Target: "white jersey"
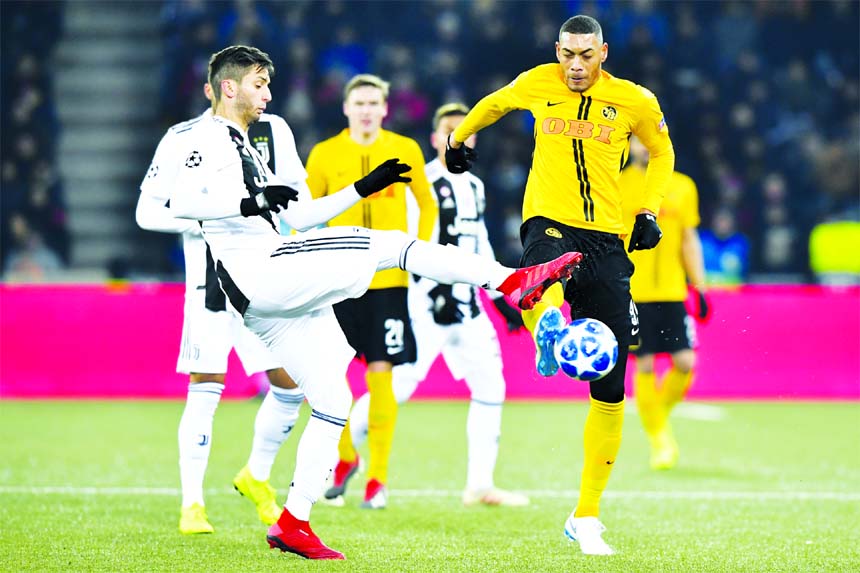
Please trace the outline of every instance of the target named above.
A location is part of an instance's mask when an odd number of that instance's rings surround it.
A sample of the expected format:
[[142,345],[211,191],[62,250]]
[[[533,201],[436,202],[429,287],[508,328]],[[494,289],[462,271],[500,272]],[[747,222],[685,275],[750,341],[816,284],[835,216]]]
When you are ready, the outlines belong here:
[[[485,204],[484,184],[479,178],[468,172],[457,174],[450,173],[437,158],[425,165],[425,172],[433,190],[433,195],[438,205],[438,218],[434,226],[430,241],[445,245],[454,245],[485,257],[495,259],[484,218]],[[479,313],[480,309],[476,287],[462,283],[452,285],[452,292],[455,298],[461,302],[460,309],[464,316],[473,317]],[[415,282],[415,288],[410,288],[410,298],[417,296],[425,297],[420,302],[429,309],[430,301],[426,294],[439,283],[425,278]],[[494,291],[487,291],[493,296],[502,294]]]
[[[171,126],[160,141],[148,171],[140,187],[141,191],[136,214],[138,225],[149,230],[182,234],[186,274],[186,295],[190,296],[193,291],[207,289],[210,310],[224,310],[223,299],[220,305],[213,308],[212,298],[217,296],[220,291],[214,274],[213,261],[207,254],[207,247],[203,238],[199,222],[175,217],[169,207],[169,201],[186,156],[183,150],[189,145],[188,138],[194,137],[193,127],[203,120],[212,118],[211,109],[207,109],[200,117]],[[296,151],[293,133],[284,119],[278,116],[264,113],[249,131],[255,147],[275,173],[295,173],[298,178],[305,172]]]
[[[352,185],[340,192],[314,201],[306,184],[307,175],[295,147],[294,139],[285,122],[279,126],[285,129],[283,136],[275,133],[276,123],[270,122],[279,147],[275,161],[280,172],[276,177],[245,131],[238,124],[219,116],[207,116],[192,124],[176,150],[180,163],[177,180],[172,190],[170,209],[173,216],[200,221],[204,237],[214,257],[229,274],[239,291],[248,299],[253,298],[259,271],[272,254],[283,242],[280,232],[282,219],[288,225],[299,230],[306,230],[322,223],[360,199]],[[267,185],[289,185],[299,192],[299,201],[291,202],[288,209],[276,214],[268,211],[259,216],[243,217],[240,211],[240,201],[262,192]]]

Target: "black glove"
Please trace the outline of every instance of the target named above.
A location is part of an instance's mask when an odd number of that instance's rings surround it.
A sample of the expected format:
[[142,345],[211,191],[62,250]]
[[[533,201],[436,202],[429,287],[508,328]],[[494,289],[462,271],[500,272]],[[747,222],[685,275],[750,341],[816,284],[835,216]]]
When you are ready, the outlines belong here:
[[471,169],[473,163],[477,158],[477,152],[473,149],[463,144],[458,148],[452,148],[450,144],[451,135],[449,135],[445,153],[445,160],[448,171],[455,174],[462,173]]
[[390,185],[399,182],[406,183],[411,182],[411,178],[405,177],[401,174],[408,172],[412,169],[408,164],[402,163],[396,158],[385,161],[361,179],[355,182],[354,186],[359,195],[365,198],[375,193],[384,189]]
[[520,311],[508,303],[504,296],[497,298],[491,300],[506,322],[507,328],[509,333],[512,333],[524,327],[524,323]]
[[287,186],[279,185],[271,185],[263,189],[263,191],[252,197],[242,199],[240,203],[240,212],[245,217],[256,216],[268,210],[279,212],[280,208],[287,209],[289,201],[297,201],[298,197],[298,191]]
[[711,312],[711,306],[707,298],[705,293],[701,290],[693,288],[696,295],[694,317],[697,322],[705,322],[710,318]]
[[655,248],[662,237],[662,232],[656,220],[655,216],[649,213],[641,213],[636,216],[634,225],[630,236],[630,240],[628,252],[632,252],[635,250],[643,250]]
[[446,325],[456,324],[462,322],[464,316],[459,307],[459,301],[453,296],[452,285],[439,284],[427,293],[432,301],[432,308],[434,320],[437,324]]

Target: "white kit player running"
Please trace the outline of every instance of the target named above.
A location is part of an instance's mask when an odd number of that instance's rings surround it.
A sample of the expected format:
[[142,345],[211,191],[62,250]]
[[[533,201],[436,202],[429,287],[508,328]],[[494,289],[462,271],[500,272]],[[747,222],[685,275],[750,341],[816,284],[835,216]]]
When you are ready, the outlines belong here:
[[[213,533],[214,529],[208,519],[203,496],[203,483],[212,443],[213,418],[223,390],[230,349],[235,349],[248,375],[265,371],[271,384],[257,414],[251,452],[247,464],[234,479],[234,487],[256,505],[259,518],[269,526],[276,521],[281,511],[269,479],[276,455],[298,418],[303,395],[258,337],[246,328],[239,317],[226,311],[225,298],[218,284],[213,262],[198,222],[175,218],[167,205],[184,158],[178,155],[195,124],[212,117],[209,109],[202,116],[171,127],[162,138],[141,187],[136,212],[138,226],[147,230],[182,234],[186,274],[186,284],[183,328],[177,371],[190,375],[186,404],[178,429],[180,477],[182,496],[179,529],[182,534]],[[266,115],[260,120],[270,122],[272,131],[279,132],[279,141],[292,141],[292,134],[283,118]]]
[[[246,132],[250,124],[258,120],[272,96],[268,86],[273,67],[268,55],[254,48],[234,45],[211,56],[208,79],[213,92],[213,116],[193,125],[183,152],[185,157],[169,206],[176,216],[201,221],[204,238],[211,249],[220,283],[235,311],[243,316],[245,324],[264,341],[281,365],[286,366],[312,408],[312,414],[299,442],[294,475],[283,513],[266,535],[270,546],[313,559],[344,559],[343,554],[327,547],[310,529],[309,518],[312,505],[316,502],[337,459],[337,445],[353,400],[343,378],[354,354],[336,320],[332,304],[365,293],[376,271],[395,267],[448,284],[458,282],[487,286],[511,295],[523,307],[531,307],[549,285],[568,277],[582,256],[575,252],[538,266],[514,270],[459,248],[421,242],[400,231],[379,231],[358,227],[313,228],[362,199],[397,182],[409,182],[410,167],[392,158],[337,193],[313,201],[302,172],[273,175],[249,141]],[[291,236],[279,235],[280,220],[300,231],[314,229]]]
[[[520,506],[529,504],[529,498],[519,493],[495,488],[493,476],[498,452],[505,387],[500,347],[495,329],[481,307],[476,286],[466,284],[444,285],[423,277],[410,286],[408,293],[409,311],[417,343],[417,362],[395,366],[393,373],[393,388],[398,403],[406,402],[425,378],[440,352],[455,378],[464,379],[472,394],[466,423],[468,451],[467,478],[462,500],[466,506],[478,504]],[[425,170],[439,206],[439,214],[431,240],[443,245],[454,245],[493,260],[494,256],[484,219],[485,195],[482,181],[470,173],[452,174],[445,168],[444,155],[448,136],[462,121],[468,111],[466,105],[453,103],[441,106],[434,114],[431,142],[437,151],[437,158],[426,165]],[[354,405],[350,415],[350,426],[353,442],[357,447],[366,440],[368,426],[369,394],[364,394]],[[510,331],[523,326],[519,311],[507,304],[501,292],[491,294],[494,304],[505,318]]]

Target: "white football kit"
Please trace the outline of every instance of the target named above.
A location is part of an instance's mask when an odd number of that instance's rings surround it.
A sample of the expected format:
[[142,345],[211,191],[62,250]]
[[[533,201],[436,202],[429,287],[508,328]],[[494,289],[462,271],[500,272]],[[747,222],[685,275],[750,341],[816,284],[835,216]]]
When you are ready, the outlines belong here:
[[[472,393],[472,399],[491,404],[500,404],[504,401],[505,389],[500,348],[495,329],[482,308],[477,290],[473,285],[461,284],[452,285],[452,295],[457,300],[463,317],[462,321],[448,325],[436,324],[433,314],[433,301],[428,294],[439,283],[423,277],[409,288],[409,309],[418,346],[417,362],[397,366],[394,370],[394,386],[399,400],[408,400],[419,383],[423,381],[437,356],[441,353],[455,378],[465,380]],[[495,260],[484,219],[485,199],[483,182],[471,173],[452,174],[436,159],[426,165],[425,170],[439,208],[439,215],[430,241],[445,245],[451,244],[478,254],[491,260]],[[490,291],[491,296],[503,296],[500,292]]]
[[[260,340],[244,326],[241,319],[226,309],[224,297],[219,287],[210,255],[198,222],[174,217],[167,205],[185,156],[179,157],[179,149],[183,148],[183,139],[189,137],[192,126],[211,115],[210,109],[199,117],[171,127],[161,139],[147,173],[140,187],[141,192],[136,209],[136,218],[140,227],[148,230],[182,234],[186,279],[183,328],[177,367],[177,373],[226,373],[229,353],[234,347],[248,375],[276,368],[278,363]],[[292,133],[283,118],[264,114],[260,122],[266,122],[285,144],[293,140]],[[280,160],[285,170],[289,155],[285,152]]]
[[[501,407],[505,398],[505,385],[500,347],[495,328],[483,310],[476,287],[464,284],[452,284],[452,296],[458,300],[462,319],[452,324],[437,324],[433,311],[434,302],[429,294],[439,283],[422,277],[413,283],[408,290],[409,310],[417,345],[417,359],[414,363],[398,365],[393,368],[393,389],[398,403],[406,403],[425,378],[440,352],[455,379],[464,379],[471,392],[471,402],[467,422],[468,454],[467,491],[487,491],[494,487],[493,476],[501,431]],[[484,219],[485,195],[482,181],[470,173],[452,174],[436,159],[426,165],[425,170],[440,212],[430,241],[446,245],[454,245],[493,260],[494,256]],[[364,442],[367,434],[369,407],[369,394],[364,394],[355,404],[350,415],[350,427],[354,444],[358,446]],[[493,297],[502,293],[488,291]]]

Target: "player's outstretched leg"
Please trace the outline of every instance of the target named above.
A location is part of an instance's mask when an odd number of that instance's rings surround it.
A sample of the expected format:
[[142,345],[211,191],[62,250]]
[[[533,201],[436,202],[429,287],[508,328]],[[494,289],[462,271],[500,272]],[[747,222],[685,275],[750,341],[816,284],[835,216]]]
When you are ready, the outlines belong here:
[[564,529],[564,534],[569,540],[578,542],[583,553],[589,555],[609,555],[613,554],[613,550],[602,538],[602,534],[606,529],[597,517],[592,516],[579,518],[575,517],[576,510],[574,510],[567,519]]
[[343,554],[326,546],[312,530],[308,521],[298,520],[285,508],[277,521],[268,529],[267,540],[270,548],[277,548],[284,552],[289,552],[308,559],[333,560],[341,560],[345,559]]
[[561,311],[553,306],[549,306],[539,317],[533,333],[536,349],[536,369],[541,376],[552,376],[557,373],[559,366],[554,353],[555,342],[565,325],[565,320]]

